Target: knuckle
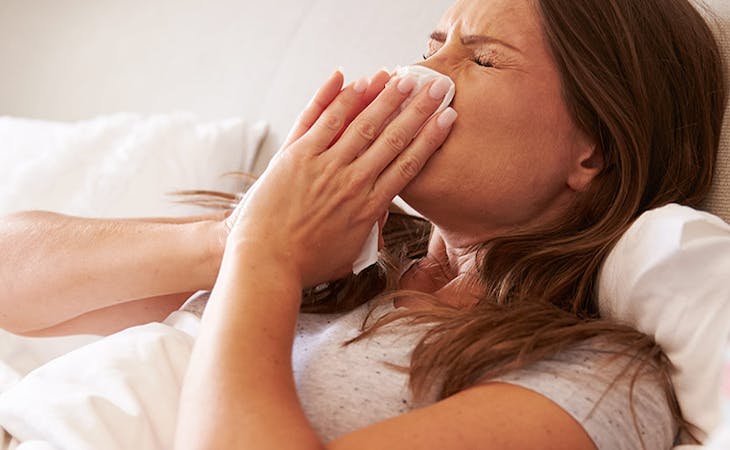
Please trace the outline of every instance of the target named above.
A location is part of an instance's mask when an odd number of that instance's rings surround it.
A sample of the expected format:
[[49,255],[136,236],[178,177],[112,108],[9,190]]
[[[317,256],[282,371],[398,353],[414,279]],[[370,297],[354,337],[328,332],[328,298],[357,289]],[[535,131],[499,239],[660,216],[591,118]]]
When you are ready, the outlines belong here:
[[349,175],[348,180],[348,185],[357,191],[360,191],[367,185],[368,177],[367,173],[361,170],[357,171],[354,171]]
[[329,161],[323,165],[324,166],[320,169],[324,179],[330,180],[336,178],[341,170],[341,167],[336,163],[338,162],[334,161]]
[[374,140],[376,136],[376,128],[373,123],[368,121],[363,120],[356,124],[356,130],[361,137],[365,140],[369,142]]
[[332,114],[328,114],[323,117],[323,126],[328,129],[332,131],[338,131],[341,127],[343,123],[342,119],[336,115]]
[[384,137],[386,145],[396,153],[400,153],[408,144],[408,139],[406,138],[406,134],[404,130],[400,128],[394,128],[388,131],[387,131]]
[[398,166],[401,176],[406,179],[412,179],[417,175],[420,170],[420,162],[416,159],[412,157],[409,157],[400,162]]
[[431,132],[427,132],[427,130],[424,130],[423,137],[425,143],[428,148],[433,148],[437,147],[441,144],[442,140],[441,137],[436,134]]
[[320,98],[316,97],[311,101],[310,106],[310,108],[306,108],[309,110],[314,111],[323,111],[330,105],[327,103],[323,102]]
[[342,202],[347,203],[353,202],[358,196],[358,193],[351,184],[347,189],[343,189],[339,191],[339,197]]
[[421,117],[430,117],[433,112],[434,112],[434,108],[430,105],[422,101],[413,101],[413,107],[416,113]]

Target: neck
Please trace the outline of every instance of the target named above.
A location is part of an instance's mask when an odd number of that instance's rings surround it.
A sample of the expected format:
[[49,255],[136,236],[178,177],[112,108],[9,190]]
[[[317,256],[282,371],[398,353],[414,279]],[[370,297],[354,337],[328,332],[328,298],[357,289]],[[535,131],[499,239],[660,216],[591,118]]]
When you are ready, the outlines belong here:
[[478,297],[478,287],[474,283],[478,276],[475,263],[476,252],[472,248],[473,243],[468,240],[456,237],[449,239],[449,235],[436,226],[430,238],[427,255],[416,263],[411,269],[404,274],[401,281],[401,288],[431,293],[448,305],[460,307],[472,304]]

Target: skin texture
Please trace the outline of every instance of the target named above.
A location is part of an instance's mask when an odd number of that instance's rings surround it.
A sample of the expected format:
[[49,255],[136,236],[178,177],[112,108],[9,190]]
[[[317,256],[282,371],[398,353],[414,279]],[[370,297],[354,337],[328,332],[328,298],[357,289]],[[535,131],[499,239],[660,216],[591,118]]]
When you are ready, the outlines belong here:
[[[408,144],[440,102],[424,91],[378,136],[376,132],[408,94],[397,90],[398,79],[388,85],[362,113],[362,95],[351,85],[340,92],[343,75],[336,73],[325,83],[293,130],[292,137],[246,197],[231,225],[218,278],[210,298],[184,383],[176,439],[177,449],[251,448],[264,449],[344,449],[377,448],[429,449],[477,449],[529,448],[594,449],[583,428],[558,406],[533,391],[497,383],[479,385],[437,403],[354,432],[329,443],[322,442],[311,427],[299,403],[292,374],[291,353],[302,288],[323,282],[348,270],[373,223],[382,215],[393,196],[400,192],[438,226],[429,256],[437,268],[436,277],[424,272],[421,278],[431,291],[444,282],[458,284],[460,271],[468,270],[470,257],[462,248],[506,227],[542,220],[561,211],[576,191],[583,188],[597,170],[592,145],[582,142],[562,106],[558,80],[541,40],[535,14],[527,1],[459,1],[439,25],[448,34],[426,64],[455,77],[461,119],[444,145],[450,126],[439,127],[434,119]],[[461,42],[465,33],[489,33],[532,50],[523,60],[514,55],[510,68],[493,74],[472,63],[474,51]],[[450,219],[451,208],[439,206],[454,201],[463,212]],[[493,126],[485,127],[477,117],[492,117]]]
[[0,253],[4,256],[0,268],[0,282],[4,288],[0,296],[0,327],[14,333],[41,336],[64,334],[107,334],[135,325],[163,319],[182,304],[192,291],[211,288],[220,266],[223,240],[218,231],[221,218],[216,216],[175,219],[161,219],[155,218],[118,220],[78,218],[47,212],[32,211],[18,213],[0,218]]
[[[457,85],[453,106],[459,113],[459,119],[439,152],[432,157],[421,172],[400,195],[412,206],[432,222],[436,228],[427,258],[413,270],[429,266],[426,274],[406,276],[410,288],[432,292],[442,289],[453,280],[465,277],[474,260],[466,248],[516,226],[527,226],[543,222],[561,215],[576,192],[584,189],[602,167],[601,155],[572,121],[562,98],[559,74],[542,33],[535,7],[528,1],[497,0],[487,1],[462,0],[457,2],[442,18],[429,42],[423,65],[449,75]],[[508,44],[470,39],[473,35],[486,36]],[[413,278],[426,278],[425,282],[414,282]]]
[[[285,145],[230,218],[171,223],[152,221],[101,221],[30,212],[0,221],[0,246],[7,261],[0,274],[13,295],[0,300],[0,326],[11,324],[16,331],[39,335],[85,331],[102,332],[164,316],[193,290],[209,288],[217,275],[183,386],[176,437],[177,449],[255,448],[260,449],[348,449],[383,448],[451,450],[520,448],[594,449],[583,428],[558,406],[533,391],[498,383],[484,383],[424,408],[373,425],[325,443],[313,431],[299,403],[292,374],[291,354],[302,289],[347,274],[373,224],[382,218],[393,197],[399,193],[437,226],[426,259],[403,278],[402,287],[437,293],[458,288],[472,266],[473,257],[465,248],[510,227],[538,223],[559,215],[600,169],[600,155],[571,123],[560,96],[560,84],[529,0],[464,0],[452,7],[438,26],[424,64],[453,77],[458,89],[453,105],[459,115],[452,127],[446,111],[438,120],[427,121],[442,99],[429,97],[428,87],[380,133],[382,126],[408,95],[407,83],[380,72],[369,81],[343,86],[343,74],[335,73],[326,81],[294,126]],[[471,45],[466,35],[487,34],[520,49],[518,53],[493,45]],[[493,67],[480,67],[474,60],[491,58]],[[19,298],[22,305],[36,303],[37,308],[17,308]]]

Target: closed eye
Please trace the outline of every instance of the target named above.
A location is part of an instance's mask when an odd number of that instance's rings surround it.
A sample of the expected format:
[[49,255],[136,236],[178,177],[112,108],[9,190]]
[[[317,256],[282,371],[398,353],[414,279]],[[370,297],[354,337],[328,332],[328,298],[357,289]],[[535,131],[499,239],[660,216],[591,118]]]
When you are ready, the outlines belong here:
[[493,68],[494,66],[490,60],[485,58],[479,57],[477,57],[473,59],[474,62],[480,66],[489,68]]
[[[475,58],[471,60],[478,65],[484,67],[489,68],[493,68],[495,67],[491,61],[487,58],[481,57],[475,57]],[[426,60],[432,55],[424,54],[423,54],[422,57],[425,61]]]

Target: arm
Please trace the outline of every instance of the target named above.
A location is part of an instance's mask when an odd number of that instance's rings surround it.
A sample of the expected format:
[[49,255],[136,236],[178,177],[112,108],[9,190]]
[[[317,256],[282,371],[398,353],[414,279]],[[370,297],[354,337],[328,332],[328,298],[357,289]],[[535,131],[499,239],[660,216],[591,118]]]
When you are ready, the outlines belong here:
[[[344,449],[397,448],[411,449],[526,448],[594,449],[593,444],[579,424],[552,402],[526,389],[502,384],[488,384],[469,389],[433,405],[357,431],[329,443],[322,443],[309,423],[298,400],[292,370],[291,353],[302,288],[328,280],[348,270],[368,232],[392,199],[414,176],[447,135],[451,124],[429,122],[411,144],[399,149],[391,127],[369,147],[368,120],[376,128],[397,108],[407,92],[398,93],[392,85],[367,110],[355,119],[339,141],[329,145],[346,124],[348,115],[354,116],[363,109],[357,90],[350,86],[341,92],[342,74],[335,74],[323,87],[303,116],[313,118],[310,124],[298,125],[291,146],[284,148],[250,192],[227,240],[221,269],[206,310],[184,382],[176,436],[176,449],[254,448],[259,449]],[[393,123],[410,137],[424,123],[437,104],[421,95]],[[369,173],[368,185],[359,178]],[[275,181],[287,177],[286,186]]]
[[[45,212],[23,212],[0,219],[0,253],[3,257],[0,273],[0,327],[19,334],[44,329],[89,313],[138,299],[155,298],[212,287],[218,269],[225,233],[221,222],[212,220],[188,221],[184,219],[155,219],[151,221],[86,219]],[[145,310],[136,306],[136,317]]]
[[556,404],[535,392],[516,386],[499,383],[479,385],[434,404],[348,434],[328,443],[321,442],[309,424],[297,397],[291,367],[291,348],[302,286],[285,260],[268,257],[253,245],[241,249],[227,248],[219,279],[206,311],[203,326],[186,379],[176,449],[212,449],[223,448],[360,450],[396,447],[405,450],[442,450],[532,448],[563,450],[596,449],[590,438],[576,421]]
[[185,292],[127,301],[87,312],[49,327],[23,331],[18,334],[30,337],[46,337],[79,334],[109,335],[137,325],[153,322],[161,322],[174,311],[179,309],[182,305],[194,292]]

